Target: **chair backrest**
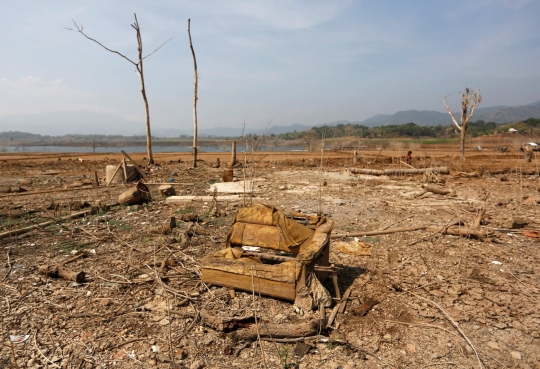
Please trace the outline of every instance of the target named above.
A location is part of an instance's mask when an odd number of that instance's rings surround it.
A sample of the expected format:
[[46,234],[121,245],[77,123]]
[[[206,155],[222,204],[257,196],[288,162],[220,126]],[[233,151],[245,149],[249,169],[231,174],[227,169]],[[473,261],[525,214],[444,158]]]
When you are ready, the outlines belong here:
[[281,210],[270,206],[262,205],[254,205],[242,209],[238,212],[226,242],[228,246],[255,246],[298,254],[299,245],[300,245],[314,234],[314,230],[288,218]]

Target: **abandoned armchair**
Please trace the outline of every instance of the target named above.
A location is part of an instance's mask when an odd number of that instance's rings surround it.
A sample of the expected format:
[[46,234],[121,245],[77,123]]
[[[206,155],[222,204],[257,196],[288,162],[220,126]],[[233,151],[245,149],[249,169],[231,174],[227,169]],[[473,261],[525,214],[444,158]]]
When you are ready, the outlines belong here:
[[[298,300],[297,295],[311,295],[314,305],[323,304],[327,306],[331,303],[331,297],[318,281],[324,281],[327,277],[329,269],[330,234],[335,222],[322,216],[305,217],[305,226],[287,217],[284,212],[273,207],[262,205],[254,205],[240,210],[237,215],[227,238],[226,248],[213,253],[202,259],[202,282],[267,295],[288,300]],[[249,252],[245,246],[258,247],[268,250],[274,254],[259,252]],[[324,297],[315,297],[314,284],[319,286],[326,292]]]

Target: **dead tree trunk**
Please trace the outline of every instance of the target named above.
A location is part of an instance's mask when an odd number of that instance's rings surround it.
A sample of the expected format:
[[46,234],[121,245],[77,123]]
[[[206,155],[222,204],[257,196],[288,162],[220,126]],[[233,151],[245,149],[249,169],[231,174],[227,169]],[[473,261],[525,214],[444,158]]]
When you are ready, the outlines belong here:
[[196,58],[192,42],[190,31],[190,19],[188,19],[188,32],[190,47],[192,53],[194,64],[194,100],[193,104],[194,122],[194,127],[193,150],[193,168],[197,167],[197,138],[198,134],[197,111],[198,89],[198,78],[197,65]]
[[146,94],[144,76],[143,70],[142,41],[140,30],[136,14],[134,14],[135,18],[135,23],[131,25],[136,31],[137,36],[138,48],[138,52],[139,62],[136,66],[138,75],[139,75],[141,83],[141,93],[143,98],[145,109],[145,122],[146,126],[147,146],[147,153],[149,161],[149,164],[153,164],[154,162],[152,150],[151,136],[150,119],[149,110],[149,106]]
[[461,121],[462,122],[458,123],[446,102],[447,95],[446,94],[443,101],[447,111],[451,117],[454,124],[457,128],[459,132],[460,140],[460,147],[461,159],[463,160],[465,157],[464,153],[465,149],[465,144],[466,132],[468,123],[472,117],[476,108],[481,102],[481,98],[480,89],[475,92],[473,92],[467,87],[463,93],[460,93],[462,97]]
[[141,91],[145,107],[145,117],[147,140],[147,149],[148,159],[150,164],[154,163],[152,151],[150,125],[149,106],[146,94],[143,69],[143,60],[153,54],[169,41],[173,38],[171,38],[165,42],[152,52],[144,57],[142,55],[142,40],[139,26],[136,14],[134,14],[135,20],[134,24],[131,25],[136,31],[138,46],[138,61],[136,62],[130,59],[121,53],[105,46],[98,41],[86,35],[83,31],[83,26],[77,24],[74,20],[73,22],[75,29],[67,28],[66,29],[78,32],[88,39],[96,43],[108,51],[117,54],[134,65],[141,80]]
[[231,163],[230,167],[232,168],[236,163],[237,162],[236,155],[236,144],[237,146],[236,140],[233,140],[232,144],[231,159]]

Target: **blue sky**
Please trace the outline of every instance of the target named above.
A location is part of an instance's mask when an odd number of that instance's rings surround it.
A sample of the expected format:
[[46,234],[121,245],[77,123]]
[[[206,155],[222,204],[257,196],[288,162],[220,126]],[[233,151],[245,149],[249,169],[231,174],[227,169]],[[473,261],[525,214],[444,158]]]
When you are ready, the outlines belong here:
[[409,109],[445,111],[442,100],[447,93],[452,107],[459,107],[458,94],[466,86],[482,89],[483,106],[528,104],[540,100],[540,1],[510,0],[439,1],[435,0],[401,1],[378,0],[366,1],[337,0],[281,1],[182,1],[136,0],[22,1],[2,0],[0,19],[0,117],[71,111],[94,112],[143,123],[144,113],[138,77],[131,64],[77,34],[62,28],[72,26],[72,19],[83,25],[88,35],[133,59],[137,54],[135,32],[130,25],[136,12],[141,27],[145,54],[150,52],[172,36],[172,41],[143,62],[153,127],[192,128],[193,64],[187,36],[187,19],[191,17],[191,30],[199,68],[199,122],[201,129],[220,126],[239,127],[245,118],[248,127],[263,127],[271,120],[274,125],[302,124],[315,125],[343,119],[353,121]]

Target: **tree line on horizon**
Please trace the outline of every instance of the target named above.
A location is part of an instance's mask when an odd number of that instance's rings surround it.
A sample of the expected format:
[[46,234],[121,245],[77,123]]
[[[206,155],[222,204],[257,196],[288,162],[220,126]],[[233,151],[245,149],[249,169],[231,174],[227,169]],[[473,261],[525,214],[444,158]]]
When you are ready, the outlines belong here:
[[[316,139],[325,139],[351,137],[364,138],[447,138],[456,136],[452,125],[420,126],[412,122],[407,124],[370,127],[357,124],[339,124],[335,126],[326,126],[314,127],[305,131],[296,131],[279,134],[266,134],[268,138],[288,141],[305,139],[308,135]],[[87,141],[91,140],[102,141],[129,140],[135,141],[146,140],[146,135],[133,135],[129,136],[97,134],[68,134],[60,136],[43,135],[17,131],[0,132],[0,140],[4,141],[17,140],[76,140]],[[532,134],[534,129],[540,129],[540,118],[530,118],[516,123],[504,123],[486,122],[482,120],[469,123],[467,132],[471,137],[475,137],[508,131],[512,127],[524,134]],[[171,138],[161,138],[152,136],[156,139],[161,140],[188,139],[192,137],[186,136]],[[262,135],[248,134],[252,138],[257,139]],[[211,139],[217,139],[226,137],[212,137]]]
[[[340,138],[345,137],[372,138],[394,138],[398,137],[407,138],[443,138],[455,136],[454,125],[420,126],[412,122],[407,124],[370,127],[357,124],[339,124],[335,126],[327,126],[313,127],[309,130],[305,131],[297,131],[274,135],[269,135],[269,137],[287,140],[296,140],[304,138],[307,135],[313,135],[320,139]],[[540,128],[540,119],[534,118],[515,123],[504,123],[486,122],[482,120],[469,123],[467,133],[473,137],[504,132],[511,128],[516,128],[520,133],[531,134],[532,130]]]

